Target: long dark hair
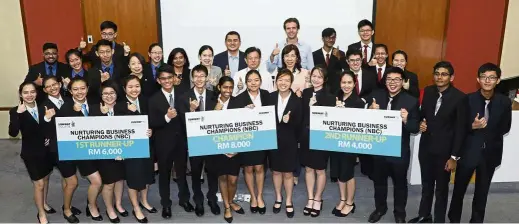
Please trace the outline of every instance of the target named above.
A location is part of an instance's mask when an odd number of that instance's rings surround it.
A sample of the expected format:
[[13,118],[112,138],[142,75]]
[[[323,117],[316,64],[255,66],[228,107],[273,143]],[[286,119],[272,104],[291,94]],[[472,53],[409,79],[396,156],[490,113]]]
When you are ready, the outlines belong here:
[[190,67],[190,63],[188,58],[187,55],[186,51],[182,48],[174,48],[170,53],[168,57],[167,64],[173,66],[174,66],[173,63],[174,58],[177,53],[181,53],[184,57],[185,62],[184,66],[184,70],[185,69]]
[[295,65],[295,70],[297,70],[301,71],[302,66],[301,63],[301,57],[300,52],[297,46],[293,45],[294,44],[289,44],[284,47],[281,54],[282,64],[282,68],[287,68],[285,63],[284,60],[284,56],[292,51],[296,54],[297,59]]

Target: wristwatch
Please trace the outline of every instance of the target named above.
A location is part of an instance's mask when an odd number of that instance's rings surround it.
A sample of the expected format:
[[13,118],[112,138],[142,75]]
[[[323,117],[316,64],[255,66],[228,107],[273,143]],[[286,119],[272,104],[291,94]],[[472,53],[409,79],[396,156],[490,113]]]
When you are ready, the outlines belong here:
[[451,159],[455,160],[456,161],[457,161],[461,158],[459,157],[458,157],[451,155]]

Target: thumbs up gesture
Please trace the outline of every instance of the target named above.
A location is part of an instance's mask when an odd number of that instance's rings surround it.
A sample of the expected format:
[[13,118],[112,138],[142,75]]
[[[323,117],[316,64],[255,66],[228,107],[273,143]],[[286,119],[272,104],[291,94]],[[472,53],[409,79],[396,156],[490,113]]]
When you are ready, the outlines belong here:
[[380,109],[380,106],[376,103],[376,99],[374,98],[373,97],[373,101],[369,108],[370,109]]
[[302,96],[302,92],[299,87],[295,92],[297,96],[301,98]]
[[229,65],[227,65],[224,71],[224,75],[226,76],[230,76],[231,74],[231,72],[229,68]]
[[408,111],[404,108],[402,108],[400,112],[401,118],[402,118],[402,122],[405,124],[407,123],[408,113]]
[[43,85],[43,79],[41,73],[39,73],[38,76],[34,82],[36,85],[41,86]]
[[288,123],[290,118],[290,115],[291,111],[290,111],[282,117],[282,121],[285,123]]
[[77,50],[81,51],[86,48],[87,44],[84,40],[83,36],[82,38],[81,36],[81,40],[79,44],[79,49]]
[[193,112],[199,107],[199,103],[196,99],[192,100],[190,97],[190,111]]
[[45,118],[49,120],[54,116],[55,116],[56,113],[54,108],[48,109],[46,105],[45,108]]
[[406,90],[409,90],[410,85],[409,80],[409,79],[405,80],[404,80],[403,84],[403,88]]
[[312,106],[317,102],[316,97],[315,95],[310,98],[309,106]]
[[214,109],[215,110],[222,110],[223,106],[223,104],[218,98],[218,101]]
[[345,103],[344,102],[339,100],[337,96],[336,98],[336,107],[343,108],[345,108]]
[[[377,64],[377,60],[374,56],[373,60],[372,58],[371,61],[369,61],[368,65],[371,66],[375,66]],[[366,57],[368,57],[367,55]]]
[[99,70],[99,71],[101,75],[101,83],[109,79],[110,78],[110,74],[108,72],[104,72],[101,70]]
[[237,87],[240,91],[241,90],[244,88],[244,85],[241,77],[240,77],[238,82]]
[[128,110],[132,111],[133,112],[137,111],[137,108],[135,104],[128,102],[127,101],[127,106]]
[[339,47],[338,45],[337,48],[333,48],[332,53],[332,54],[340,60],[341,58]]
[[80,112],[82,109],[82,105],[78,103],[75,103],[73,107],[73,110],[77,112]]
[[66,77],[67,78],[63,78],[62,80],[64,88],[68,88],[68,85],[70,82],[71,81],[70,78]]
[[172,119],[176,117],[177,115],[176,109],[169,107],[166,115],[169,119]]
[[279,54],[281,50],[280,49],[277,43],[276,43],[275,47],[271,54],[271,57],[270,57],[272,64],[274,61],[274,57]]
[[424,133],[425,132],[427,131],[427,123],[425,117],[420,123],[420,132]]
[[124,42],[123,41],[124,55],[124,56],[128,56],[130,54],[130,50],[131,50],[129,45],[128,45]]
[[475,118],[472,124],[472,129],[481,129],[486,127],[487,123],[486,119],[484,117],[482,118],[478,118],[480,117],[479,113],[477,113]]
[[21,113],[25,112],[27,108],[26,107],[23,101],[18,105],[17,112],[17,113]]
[[107,107],[105,104],[106,103],[102,103],[100,106],[101,113],[103,114],[107,114],[109,111],[108,105]]

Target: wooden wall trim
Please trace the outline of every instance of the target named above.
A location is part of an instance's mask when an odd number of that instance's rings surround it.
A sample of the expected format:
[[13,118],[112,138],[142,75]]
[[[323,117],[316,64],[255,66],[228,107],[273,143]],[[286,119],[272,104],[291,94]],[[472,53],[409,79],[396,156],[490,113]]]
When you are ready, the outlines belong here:
[[22,21],[23,26],[25,43],[26,49],[26,54],[29,67],[32,63],[30,53],[30,44],[29,42],[27,29],[26,20],[24,9],[24,0],[19,0],[21,13]]

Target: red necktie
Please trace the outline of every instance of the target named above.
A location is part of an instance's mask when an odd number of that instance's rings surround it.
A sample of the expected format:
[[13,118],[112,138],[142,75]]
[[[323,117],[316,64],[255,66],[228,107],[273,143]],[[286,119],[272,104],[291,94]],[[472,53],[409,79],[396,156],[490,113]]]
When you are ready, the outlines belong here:
[[378,79],[379,83],[382,77],[382,68],[378,68]]
[[354,76],[355,86],[355,90],[357,95],[359,95],[359,87],[358,80],[358,76],[356,73]]
[[364,54],[363,63],[367,63],[367,59],[368,61],[367,56],[368,58],[367,51],[368,45],[364,45],[364,53],[363,51]]
[[326,57],[325,61],[327,66],[329,65],[330,55],[328,52],[326,55]]

